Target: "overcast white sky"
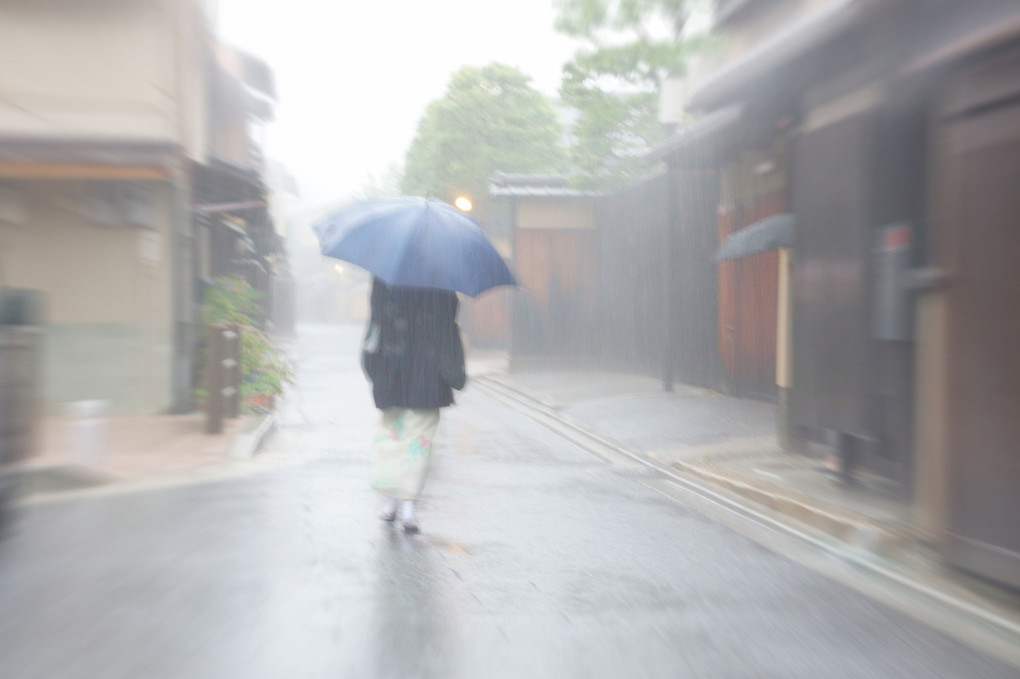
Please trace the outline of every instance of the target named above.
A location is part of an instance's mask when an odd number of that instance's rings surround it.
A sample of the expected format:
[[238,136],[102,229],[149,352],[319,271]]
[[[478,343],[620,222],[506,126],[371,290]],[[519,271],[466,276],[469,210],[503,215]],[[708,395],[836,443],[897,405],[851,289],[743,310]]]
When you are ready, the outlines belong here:
[[219,33],[222,40],[263,57],[275,71],[280,102],[267,146],[269,155],[282,161],[297,180],[306,206],[344,198],[364,185],[370,175],[382,176],[391,163],[401,163],[427,103],[441,96],[451,74],[464,65],[481,65],[497,60],[517,67],[534,78],[533,84],[546,94],[556,95],[562,67],[578,44],[554,32],[552,0],[518,0],[498,2],[483,0],[220,0]]

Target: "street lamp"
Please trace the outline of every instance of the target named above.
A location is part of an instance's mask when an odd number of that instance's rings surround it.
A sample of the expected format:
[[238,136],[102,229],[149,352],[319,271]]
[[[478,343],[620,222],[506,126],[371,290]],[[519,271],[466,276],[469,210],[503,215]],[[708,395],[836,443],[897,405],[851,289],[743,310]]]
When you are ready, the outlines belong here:
[[465,196],[460,196],[455,199],[454,204],[457,208],[463,212],[470,212],[473,206],[471,200]]

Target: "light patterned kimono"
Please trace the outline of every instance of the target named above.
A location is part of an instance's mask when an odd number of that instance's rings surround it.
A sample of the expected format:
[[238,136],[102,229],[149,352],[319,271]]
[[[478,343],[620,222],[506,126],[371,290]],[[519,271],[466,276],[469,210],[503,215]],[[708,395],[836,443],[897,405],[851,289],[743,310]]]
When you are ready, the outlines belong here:
[[383,410],[375,440],[375,463],[372,480],[372,487],[385,496],[408,500],[417,500],[420,496],[433,446],[433,442],[440,418],[440,409],[420,409],[391,408]]

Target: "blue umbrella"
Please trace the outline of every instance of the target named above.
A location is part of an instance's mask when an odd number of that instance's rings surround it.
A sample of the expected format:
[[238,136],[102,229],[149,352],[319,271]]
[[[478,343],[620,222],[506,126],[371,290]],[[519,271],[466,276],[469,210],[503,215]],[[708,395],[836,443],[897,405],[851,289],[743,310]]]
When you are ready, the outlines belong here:
[[475,222],[457,209],[436,198],[397,197],[360,203],[332,213],[313,224],[323,254],[360,266],[391,286],[429,287],[461,292],[473,296],[496,286],[517,284],[506,264]]

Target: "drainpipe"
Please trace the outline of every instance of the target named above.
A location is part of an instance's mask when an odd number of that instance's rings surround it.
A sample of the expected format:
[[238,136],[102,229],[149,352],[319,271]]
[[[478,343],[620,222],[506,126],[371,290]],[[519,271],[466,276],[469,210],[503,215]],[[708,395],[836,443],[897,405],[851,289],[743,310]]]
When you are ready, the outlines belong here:
[[[516,311],[520,300],[520,290],[516,288],[509,291],[510,301],[507,305],[508,315],[507,350],[508,366],[512,370],[515,360],[515,343],[514,339],[516,331],[517,315]],[[510,258],[515,276],[519,276],[519,271],[516,259],[517,254],[516,241],[518,229],[517,224],[517,197],[513,195],[510,199],[511,213]],[[522,282],[518,280],[518,286]]]
[[175,73],[174,112],[178,139],[181,149],[172,175],[169,230],[166,241],[171,270],[171,321],[172,331],[171,398],[171,413],[187,413],[191,408],[194,318],[193,305],[194,246],[193,221],[191,209],[191,191],[188,158],[189,125],[187,120],[188,104],[198,105],[204,98],[193,101],[189,98],[185,69],[188,65],[189,37],[203,41],[203,48],[208,39],[204,22],[191,23],[197,16],[189,13],[193,8],[189,3],[169,3],[173,21],[168,24],[170,47]]
[[193,278],[195,269],[193,220],[191,212],[191,194],[188,173],[182,168],[178,168],[172,186],[169,242],[173,245],[170,249],[173,293],[173,362],[172,385],[172,412],[185,413],[190,410],[192,385],[194,334],[195,330]]
[[674,392],[674,368],[675,324],[672,295],[676,287],[675,255],[676,245],[676,231],[680,218],[676,187],[678,174],[675,161],[667,160],[667,188],[666,192],[667,208],[665,257],[663,279],[663,316],[665,327],[663,335],[664,341],[662,359],[663,368],[662,373],[663,388],[667,392]]

